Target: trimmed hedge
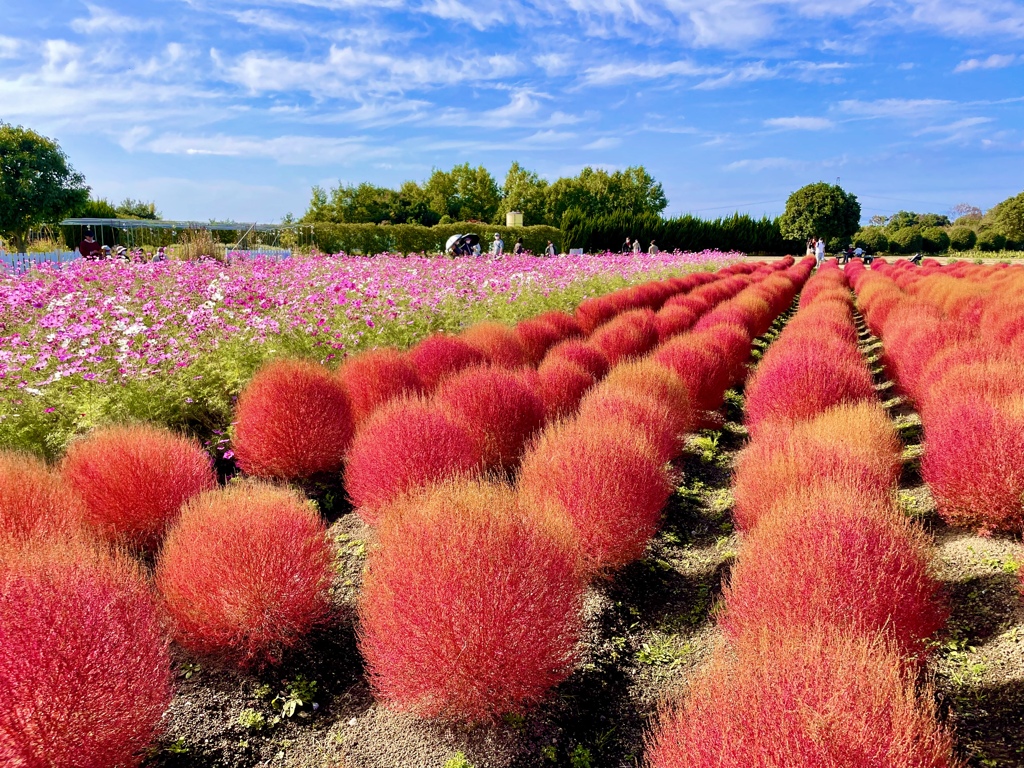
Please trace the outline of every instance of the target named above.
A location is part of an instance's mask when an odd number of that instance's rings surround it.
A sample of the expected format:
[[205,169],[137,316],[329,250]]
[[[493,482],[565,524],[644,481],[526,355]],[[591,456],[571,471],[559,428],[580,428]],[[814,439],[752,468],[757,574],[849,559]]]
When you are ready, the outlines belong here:
[[511,252],[517,238],[522,237],[526,250],[542,256],[550,239],[558,251],[562,252],[562,234],[559,229],[547,226],[509,227],[488,224],[459,222],[428,227],[417,224],[317,224],[313,226],[312,242],[320,250],[327,253],[370,254],[385,253],[440,253],[444,251],[446,240],[453,235],[475,233],[481,236],[481,248],[485,253],[489,249],[495,232],[500,233],[505,245],[505,252]]
[[645,251],[652,239],[661,250],[701,251],[707,249],[735,250],[751,253],[787,254],[804,252],[804,242],[787,240],[782,236],[777,219],[767,218],[755,219],[747,215],[736,214],[727,217],[706,220],[690,215],[667,219],[654,215],[637,215],[627,212],[622,212],[591,218],[578,209],[569,209],[561,221],[566,248],[583,248],[586,252],[619,251],[626,238],[639,239]]

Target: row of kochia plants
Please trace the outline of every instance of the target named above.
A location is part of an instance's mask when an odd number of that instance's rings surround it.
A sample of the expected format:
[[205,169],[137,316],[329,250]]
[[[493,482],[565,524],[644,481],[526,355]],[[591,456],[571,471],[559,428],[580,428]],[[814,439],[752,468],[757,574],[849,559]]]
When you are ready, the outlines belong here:
[[948,618],[939,584],[929,571],[929,537],[895,505],[902,450],[894,425],[877,398],[871,371],[859,347],[852,295],[845,274],[832,261],[807,282],[796,314],[768,349],[746,388],[746,422],[752,439],[738,457],[734,478],[734,519],[743,537],[717,617],[723,640],[712,659],[692,683],[686,699],[663,712],[648,755],[651,768],[782,766],[884,766],[891,768],[956,766],[951,735],[937,720],[933,692],[920,677],[932,636]]
[[170,641],[198,656],[257,671],[300,646],[314,628],[332,627],[335,550],[320,514],[298,489],[340,479],[356,511],[374,530],[358,605],[359,646],[373,691],[390,707],[448,721],[483,722],[533,706],[573,670],[582,630],[582,600],[586,585],[641,557],[673,487],[669,461],[680,452],[684,433],[715,420],[727,390],[745,377],[752,344],[792,302],[814,264],[788,259],[771,266],[740,262],[714,274],[694,273],[583,301],[573,315],[550,311],[512,327],[482,322],[457,335],[431,335],[407,351],[381,349],[357,355],[333,372],[310,362],[279,359],[260,370],[238,399],[232,445],[243,474],[221,485],[198,443],[146,424],[102,428],[74,442],[55,468],[23,455],[0,454],[0,691],[0,765],[118,767],[138,763],[160,730],[173,693]]
[[886,366],[899,388],[920,413],[926,449],[922,461],[922,476],[932,491],[938,513],[951,525],[975,528],[984,533],[1024,534],[1024,375],[1024,270],[1006,265],[983,266],[967,264],[945,266],[926,260],[920,270],[901,263],[879,263],[869,271],[857,266],[851,276],[868,326],[884,342]]

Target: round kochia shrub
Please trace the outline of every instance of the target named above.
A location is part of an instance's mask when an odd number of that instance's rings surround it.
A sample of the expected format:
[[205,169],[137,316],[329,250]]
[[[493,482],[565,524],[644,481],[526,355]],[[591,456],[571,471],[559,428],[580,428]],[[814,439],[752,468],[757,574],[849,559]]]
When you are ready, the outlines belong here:
[[771,421],[791,422],[811,418],[832,406],[875,398],[874,385],[866,364],[856,348],[846,342],[827,337],[811,340],[804,337],[786,343],[784,336],[767,353],[754,373],[746,389],[746,422],[751,433],[756,437],[761,424]]
[[375,525],[379,522],[381,510],[401,495],[444,480],[476,473],[483,470],[482,448],[469,431],[447,415],[443,409],[419,399],[394,401],[378,411],[360,430],[352,444],[345,470],[344,483],[350,500],[366,523]]
[[466,370],[447,380],[436,393],[436,403],[471,434],[483,457],[485,468],[510,467],[517,462],[528,440],[544,424],[545,412],[544,400],[522,375],[495,366],[481,366]]
[[73,539],[28,549],[0,560],[0,689],[5,703],[0,708],[0,766],[96,768],[139,766],[157,731],[171,698],[171,662],[153,598],[139,567],[125,557],[116,557]]
[[27,542],[39,538],[49,539],[64,538],[81,526],[84,513],[80,499],[71,491],[59,475],[50,472],[43,462],[29,455],[0,450],[0,558],[8,547],[23,545]]
[[742,642],[733,652],[722,651],[693,682],[686,702],[663,710],[658,727],[649,739],[646,765],[650,768],[737,768],[798,766],[809,768],[951,768],[961,765],[952,755],[952,736],[938,724],[932,694],[928,687],[915,685],[914,672],[906,668],[896,652],[877,638],[831,633],[802,636],[778,636],[766,634]]
[[337,374],[344,387],[350,402],[354,421],[358,425],[367,419],[375,410],[391,400],[407,395],[419,394],[423,389],[416,366],[409,357],[394,349],[382,348],[358,354],[346,360],[338,370]]
[[666,426],[674,436],[682,440],[682,436],[694,426],[694,417],[691,394],[685,382],[670,368],[650,359],[620,364],[613,369],[600,385],[603,390],[611,392],[628,392],[650,398],[664,405],[668,410],[671,420]]
[[555,359],[542,363],[537,369],[540,391],[544,403],[547,420],[570,416],[577,408],[582,397],[595,383],[594,377],[580,366],[563,359]]
[[581,627],[582,583],[571,538],[566,529],[520,513],[511,488],[471,480],[440,485],[400,501],[384,518],[375,548],[369,554],[359,605],[359,643],[374,693],[391,706],[423,716],[464,721],[482,721],[517,712],[538,701],[571,671]]
[[484,355],[491,364],[505,368],[516,368],[530,363],[530,353],[518,334],[511,328],[501,323],[488,321],[473,324],[459,335],[464,341]]
[[209,457],[195,442],[160,428],[143,425],[100,428],[71,445],[61,465],[61,475],[84,502],[86,522],[109,540],[121,542],[134,547],[155,549],[168,526],[175,520],[183,503],[197,494],[217,486]]
[[882,632],[893,640],[901,654],[924,660],[927,640],[944,624],[948,615],[940,598],[940,585],[929,573],[930,553],[925,533],[887,503],[887,495],[859,495],[838,486],[790,496],[788,503],[762,518],[745,538],[724,595],[725,611],[719,625],[732,637],[746,633],[768,631],[774,635],[828,625],[838,634],[858,633],[870,636]]
[[484,354],[462,339],[451,335],[438,333],[427,337],[412,348],[408,354],[418,371],[421,382],[428,392],[433,391],[443,379],[465,368],[483,363],[487,360]]
[[940,515],[950,525],[974,527],[986,532],[999,531],[1020,532],[1024,524],[1024,467],[1020,461],[1024,451],[1024,401],[1018,399],[992,403],[960,391],[950,400],[928,406],[924,423],[925,452],[922,462],[922,476],[931,488]]
[[169,532],[157,564],[155,581],[171,619],[177,643],[198,653],[219,655],[245,665],[279,662],[282,651],[296,645],[309,630],[327,615],[332,574],[333,552],[320,517],[300,495],[275,487],[252,482],[201,495],[186,506],[176,526]]
[[550,349],[545,359],[547,361],[564,360],[578,365],[599,380],[607,374],[610,368],[610,363],[607,357],[601,350],[585,341],[577,339],[570,339],[559,343]]
[[656,531],[671,489],[662,459],[647,440],[626,430],[617,422],[597,422],[580,418],[574,422],[554,424],[539,436],[523,459],[518,484],[522,505],[536,515],[568,521],[575,532],[587,571],[591,573],[618,568],[641,557],[648,541]]
[[671,428],[674,421],[668,408],[664,403],[645,395],[623,390],[612,390],[598,386],[586,394],[579,405],[579,421],[603,424],[615,423],[622,431],[643,435],[660,461],[667,462],[679,453],[682,443],[680,436]]
[[835,406],[812,419],[794,424],[769,422],[763,425],[757,437],[737,457],[733,484],[734,498],[733,520],[741,530],[749,530],[788,492],[804,493],[819,487],[835,485],[846,489],[851,494],[865,494],[876,498],[891,493],[895,487],[902,467],[901,457],[902,447],[891,421],[877,401]]
[[294,480],[337,471],[341,468],[345,453],[352,438],[354,426],[351,402],[341,382],[318,364],[297,360],[278,360],[264,366],[243,391],[239,399],[235,415],[234,451],[239,465],[247,474],[264,478]]

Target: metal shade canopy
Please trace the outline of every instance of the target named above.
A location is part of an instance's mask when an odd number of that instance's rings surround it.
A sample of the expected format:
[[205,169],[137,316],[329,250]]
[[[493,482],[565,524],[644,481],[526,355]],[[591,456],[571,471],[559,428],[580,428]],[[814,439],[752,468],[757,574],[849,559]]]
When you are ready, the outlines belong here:
[[210,223],[194,221],[179,221],[136,219],[74,218],[70,218],[60,222],[60,226],[107,227],[130,230],[135,229],[200,230],[201,229],[223,231],[273,231],[297,228],[301,225],[278,225],[234,222],[224,223]]

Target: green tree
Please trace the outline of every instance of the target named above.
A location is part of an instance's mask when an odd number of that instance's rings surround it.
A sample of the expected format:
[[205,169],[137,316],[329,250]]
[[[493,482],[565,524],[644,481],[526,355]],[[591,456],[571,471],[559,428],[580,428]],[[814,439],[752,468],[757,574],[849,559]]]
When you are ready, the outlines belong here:
[[848,238],[858,231],[861,211],[860,205],[855,195],[846,192],[839,186],[820,182],[805,186],[790,195],[784,212],[779,221],[782,234],[787,239],[804,240],[812,236],[823,237],[827,242],[833,238]]
[[57,143],[30,130],[0,122],[0,235],[10,239],[16,250],[24,251],[29,230],[36,226],[55,223],[83,206],[88,199],[89,190],[82,175],[73,169]]
[[1000,232],[1009,239],[1018,242],[1024,239],[1024,191],[1019,194],[1002,201],[989,212],[989,216],[995,223]]
[[914,212],[906,211],[901,210],[888,219],[887,227],[888,233],[893,233],[899,230],[918,225],[920,223],[918,214]]
[[493,176],[482,166],[473,169],[468,162],[454,167],[448,172],[438,169],[434,170],[424,187],[424,192],[431,209],[441,216],[448,215],[452,221],[462,221],[473,220],[491,222],[496,216],[501,201],[500,190]]
[[548,183],[534,172],[525,170],[518,162],[513,162],[506,175],[495,223],[501,224],[505,223],[505,215],[510,211],[519,211],[523,213],[523,222],[526,226],[546,223],[546,194]]
[[951,239],[944,228],[938,226],[926,227],[921,231],[922,243],[922,247],[925,252],[932,253],[942,253],[949,249]]
[[589,217],[605,216],[620,212],[638,216],[660,215],[668,204],[662,187],[641,165],[610,173],[602,169],[595,169],[588,166],[583,169],[577,177],[559,179],[547,188],[547,221],[558,226],[567,211],[573,210]]
[[321,186],[315,185],[312,189],[309,207],[301,220],[304,223],[310,223],[333,222],[333,219],[330,208],[328,194]]
[[117,218],[130,219],[158,220],[162,217],[155,207],[155,203],[127,198],[116,207]]
[[959,252],[970,250],[974,247],[977,241],[977,235],[975,231],[969,227],[965,226],[955,226],[950,229],[948,233],[950,241],[950,249]]

